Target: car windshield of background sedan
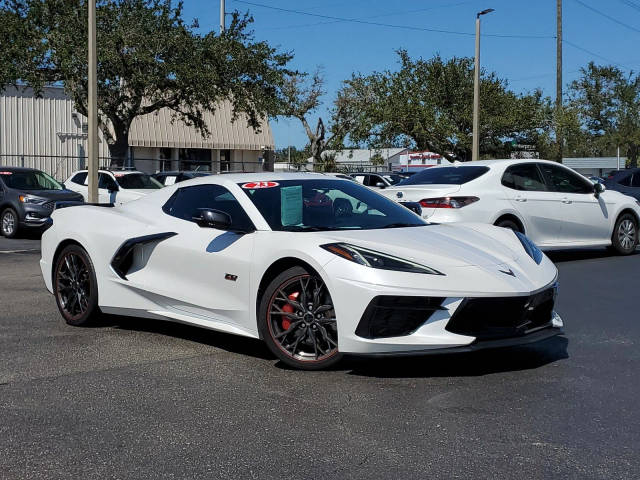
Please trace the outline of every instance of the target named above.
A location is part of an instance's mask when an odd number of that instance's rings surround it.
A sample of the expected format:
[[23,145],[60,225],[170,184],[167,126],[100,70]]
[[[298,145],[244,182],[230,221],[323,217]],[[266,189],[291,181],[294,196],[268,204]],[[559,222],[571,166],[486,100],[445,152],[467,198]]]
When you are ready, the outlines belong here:
[[338,180],[288,180],[267,182],[248,182],[239,184],[268,223],[272,230],[283,231],[311,231],[365,229],[373,229],[422,226],[429,225],[405,207],[385,198],[365,187],[353,182]]
[[116,174],[115,176],[118,183],[123,189],[158,189],[164,186],[159,182],[148,175],[140,173],[135,174]]
[[485,166],[460,166],[456,167],[439,167],[426,169],[410,177],[403,180],[397,184],[398,186],[411,185],[446,184],[460,185],[475,179],[487,172],[489,168]]
[[35,171],[25,171],[21,172],[8,172],[1,177],[7,187],[19,190],[63,190],[63,186],[50,176],[43,172]]

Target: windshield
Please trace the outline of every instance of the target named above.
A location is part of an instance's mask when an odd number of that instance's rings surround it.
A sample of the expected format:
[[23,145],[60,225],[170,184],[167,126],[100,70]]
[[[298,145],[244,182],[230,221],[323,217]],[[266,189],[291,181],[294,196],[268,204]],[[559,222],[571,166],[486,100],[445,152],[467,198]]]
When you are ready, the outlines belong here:
[[489,168],[485,166],[457,166],[455,167],[433,167],[422,171],[415,174],[410,177],[403,180],[398,184],[399,186],[410,185],[445,184],[461,185],[477,178],[487,172]]
[[62,190],[64,186],[45,173],[40,171],[15,171],[13,172],[2,172],[2,178],[7,186],[7,187],[20,190]]
[[115,173],[114,175],[121,188],[128,189],[157,189],[162,188],[162,184],[148,175],[142,173],[124,174]]
[[238,184],[254,204],[268,223],[272,230],[286,231],[351,230],[422,226],[427,225],[423,220],[406,208],[388,199],[357,183],[338,180],[317,180],[290,180],[274,182],[250,182]]
[[381,175],[392,185],[396,185],[397,184],[405,178],[405,177],[402,176],[398,174],[385,174]]

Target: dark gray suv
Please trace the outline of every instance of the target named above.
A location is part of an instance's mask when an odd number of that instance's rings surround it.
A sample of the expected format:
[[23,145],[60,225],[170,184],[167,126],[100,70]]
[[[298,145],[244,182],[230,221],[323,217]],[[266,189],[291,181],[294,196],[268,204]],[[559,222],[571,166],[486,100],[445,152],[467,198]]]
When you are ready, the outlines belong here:
[[79,194],[66,189],[63,185],[45,173],[36,169],[15,167],[0,167],[0,233],[9,238],[15,237],[19,230],[23,228],[46,228],[49,218],[55,207],[56,202],[65,201],[78,201],[83,202],[83,197]]

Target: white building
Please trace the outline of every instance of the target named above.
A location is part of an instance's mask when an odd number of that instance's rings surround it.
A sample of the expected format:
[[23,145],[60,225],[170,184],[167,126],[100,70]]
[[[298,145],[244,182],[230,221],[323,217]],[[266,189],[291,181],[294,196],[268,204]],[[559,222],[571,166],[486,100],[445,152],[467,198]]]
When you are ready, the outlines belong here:
[[[130,156],[136,168],[150,173],[160,170],[186,170],[193,169],[219,171],[259,171],[270,167],[265,159],[270,158],[275,145],[268,121],[264,121],[260,132],[256,133],[242,116],[232,123],[232,111],[230,102],[222,102],[215,112],[205,112],[205,120],[211,133],[206,139],[195,129],[178,120],[172,122],[170,113],[167,109],[134,119],[129,136]],[[72,171],[85,166],[87,147],[87,119],[74,110],[72,101],[65,93],[62,87],[51,86],[44,89],[42,97],[35,97],[30,89],[20,90],[10,87],[0,94],[0,165],[22,165],[41,169],[60,179],[65,179]],[[110,166],[109,150],[101,132],[99,138],[99,153],[101,165]]]
[[624,169],[626,164],[626,157],[598,157],[577,157],[575,158],[563,158],[562,163],[566,166],[572,168],[582,174],[592,176],[602,176],[607,175],[611,170]]
[[[392,164],[398,163],[400,155],[409,151],[407,148],[383,148],[379,149],[355,149],[333,150],[327,150],[322,153],[323,158],[334,156],[338,170],[354,171],[362,171],[375,169],[382,170],[389,170]],[[314,162],[311,156],[307,161],[304,169],[311,171],[313,170]],[[292,168],[286,163],[279,164],[281,165],[276,164],[276,169],[285,170]],[[373,160],[377,160],[378,155],[382,160],[382,164],[378,165],[373,165]]]

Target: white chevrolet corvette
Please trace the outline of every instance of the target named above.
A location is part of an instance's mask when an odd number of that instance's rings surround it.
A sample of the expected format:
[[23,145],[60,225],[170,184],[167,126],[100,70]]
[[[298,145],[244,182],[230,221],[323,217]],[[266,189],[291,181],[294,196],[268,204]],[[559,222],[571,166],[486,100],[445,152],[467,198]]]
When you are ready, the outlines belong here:
[[381,355],[463,351],[533,342],[561,333],[562,321],[553,309],[556,294],[557,268],[526,236],[503,228],[481,224],[431,225],[400,205],[352,181],[317,175],[260,173],[208,176],[167,187],[130,203],[115,207],[79,206],[54,210],[51,227],[43,234],[41,267],[46,286],[55,296],[61,314],[70,325],[87,325],[102,312],[177,321],[264,340],[275,355],[288,365],[305,369],[319,369],[337,362],[343,354]]

